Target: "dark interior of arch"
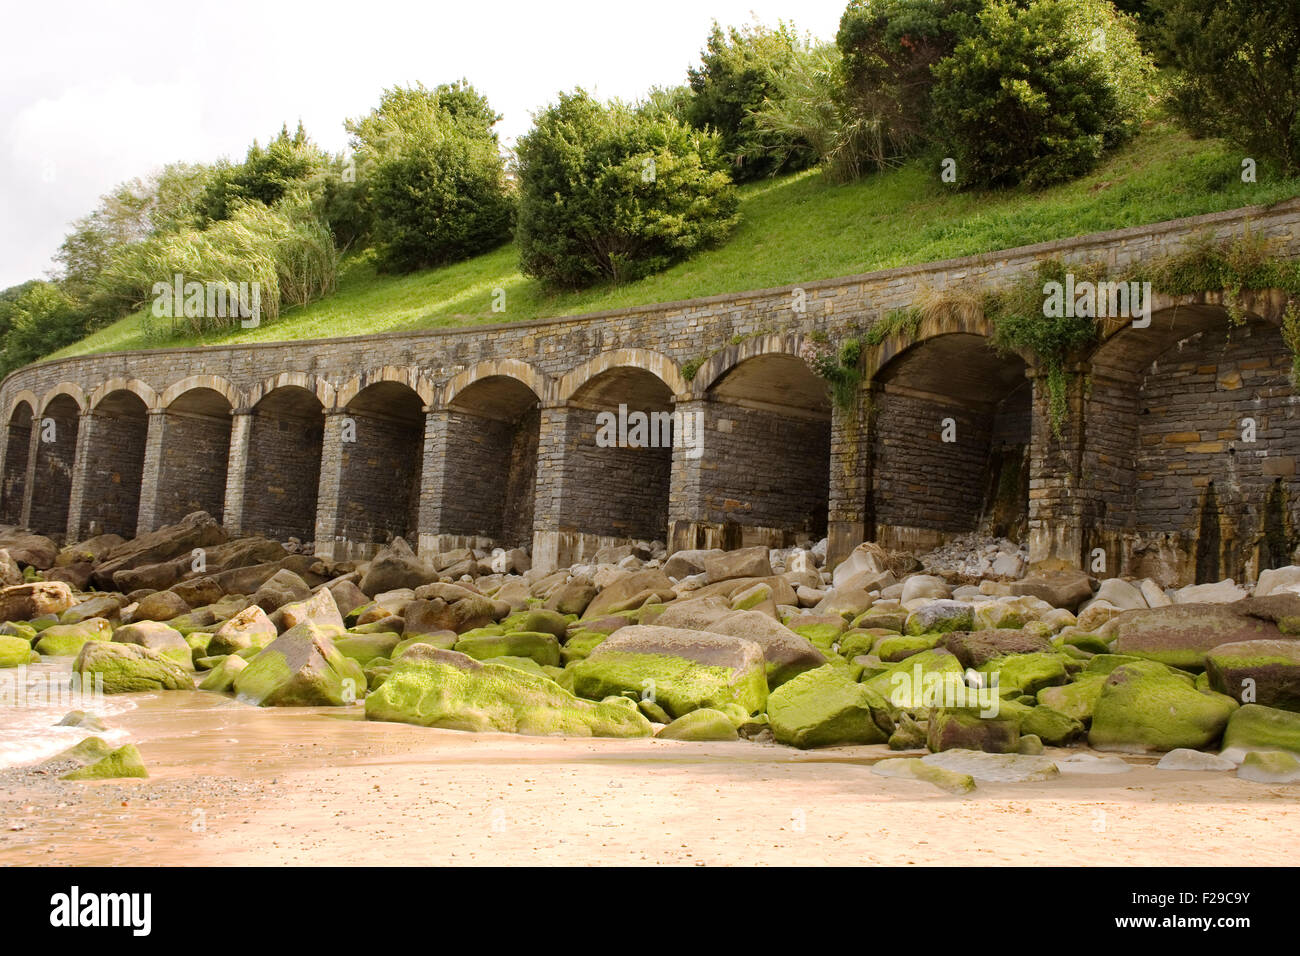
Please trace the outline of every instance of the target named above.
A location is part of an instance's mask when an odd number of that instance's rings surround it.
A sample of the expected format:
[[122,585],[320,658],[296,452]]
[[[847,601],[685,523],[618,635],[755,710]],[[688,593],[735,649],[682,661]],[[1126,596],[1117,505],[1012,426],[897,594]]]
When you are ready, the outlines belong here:
[[701,495],[707,521],[741,529],[739,535],[725,534],[729,544],[745,545],[745,529],[758,526],[784,533],[788,545],[802,538],[821,539],[827,531],[832,408],[828,384],[795,355],[776,354],[753,357],[737,364],[710,387],[704,450],[712,474]]
[[603,447],[597,443],[602,413],[618,417],[622,405],[624,414],[671,415],[673,405],[671,389],[655,375],[639,368],[621,367],[601,373],[583,385],[570,400],[570,419],[566,439],[568,447],[563,465],[566,477],[560,527],[588,534],[622,538],[666,541],[672,458],[671,428],[651,447]]
[[413,543],[418,520],[424,441],[423,403],[415,391],[398,382],[379,382],[363,388],[345,408],[354,425],[354,441],[344,441],[341,446],[342,469],[339,502],[339,533],[354,542],[385,543],[400,535]]
[[195,511],[205,511],[220,521],[224,513],[227,471],[232,422],[230,402],[220,393],[210,388],[197,388],[184,393],[169,405],[164,414],[159,464],[159,483],[156,509],[156,523],[160,525],[172,523]]
[[981,335],[954,333],[929,339],[904,352],[878,372],[874,380],[872,490],[868,509],[879,537],[917,546],[933,545],[949,534],[979,531],[1020,540],[1027,530],[1028,496],[1028,452],[1031,426],[1032,386],[1021,358],[997,353]]
[[[1300,459],[1300,410],[1293,401],[1289,378],[1292,357],[1277,326],[1255,316],[1235,327],[1224,308],[1192,305],[1155,314],[1150,329],[1127,329],[1108,341],[1093,358],[1087,418],[1091,426],[1084,469],[1091,481],[1091,513],[1084,527],[1167,540],[1169,548],[1145,548],[1125,554],[1124,574],[1193,577],[1202,583],[1291,563],[1300,521],[1296,467]],[[1182,565],[1169,573],[1160,566],[1173,562]]]
[[86,492],[81,506],[80,527],[74,530],[79,538],[109,533],[131,538],[136,533],[148,429],[148,408],[140,397],[128,390],[116,390],[98,403],[84,424],[88,430],[84,443]]
[[39,429],[35,452],[36,458],[29,523],[31,530],[41,534],[61,537],[66,534],[80,417],[80,406],[69,395],[58,395],[50,401],[33,427]]
[[4,472],[0,479],[0,523],[20,524],[26,483],[26,475],[29,459],[33,417],[32,407],[25,401],[19,403],[11,415],[6,427],[5,444]]
[[262,535],[282,541],[294,536],[304,543],[314,539],[324,422],[323,407],[312,391],[296,386],[285,386],[269,393],[254,407],[249,442],[249,458],[244,493],[243,529],[245,533]]
[[441,526],[449,533],[490,537],[506,547],[530,544],[532,538],[540,420],[539,401],[532,389],[518,380],[505,376],[490,376],[468,386],[451,400],[447,416],[446,457],[440,477],[443,482]]

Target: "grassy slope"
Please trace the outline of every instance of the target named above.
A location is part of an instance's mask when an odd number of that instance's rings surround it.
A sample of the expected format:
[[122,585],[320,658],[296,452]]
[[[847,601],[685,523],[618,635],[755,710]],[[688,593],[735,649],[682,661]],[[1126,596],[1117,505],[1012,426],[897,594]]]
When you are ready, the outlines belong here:
[[[1157,125],[1091,175],[1044,192],[961,193],[938,182],[931,171],[913,165],[845,186],[831,186],[813,171],[748,186],[742,191],[744,221],[728,244],[639,282],[572,293],[549,293],[519,273],[513,244],[459,264],[399,277],[377,275],[367,255],[348,260],[336,295],[286,313],[264,327],[202,337],[184,336],[153,344],[184,345],[303,339],[418,328],[520,320],[586,312],[791,284],[953,257],[1300,196],[1300,179],[1251,185],[1239,182],[1239,156],[1212,142],[1196,141],[1179,132]],[[147,347],[136,315],[102,329],[55,356]],[[492,290],[506,289],[507,313],[491,313]]]

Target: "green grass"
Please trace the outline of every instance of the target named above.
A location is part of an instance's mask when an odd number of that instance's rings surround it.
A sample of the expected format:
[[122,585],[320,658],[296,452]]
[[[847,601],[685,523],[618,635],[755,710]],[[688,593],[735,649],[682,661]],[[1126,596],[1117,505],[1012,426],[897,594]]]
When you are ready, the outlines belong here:
[[[291,340],[552,317],[793,284],[948,258],[1256,204],[1267,204],[1300,195],[1300,179],[1241,183],[1239,155],[1212,141],[1197,141],[1165,125],[1155,125],[1092,174],[1065,185],[1038,192],[961,193],[939,181],[933,170],[914,164],[845,186],[829,185],[816,170],[751,185],[742,190],[743,223],[726,245],[642,281],[569,293],[553,293],[519,273],[513,244],[456,265],[403,276],[377,275],[371,257],[364,254],[347,259],[335,294],[324,300],[287,311],[260,328],[147,342],[138,315],[127,317],[56,353],[54,357],[146,347]],[[506,312],[491,312],[493,289],[506,291]]]

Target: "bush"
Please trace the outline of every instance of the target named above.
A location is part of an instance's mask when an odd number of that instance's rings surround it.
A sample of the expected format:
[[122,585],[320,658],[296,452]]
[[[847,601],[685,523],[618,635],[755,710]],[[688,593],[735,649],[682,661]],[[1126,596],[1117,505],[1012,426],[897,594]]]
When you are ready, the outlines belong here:
[[1293,2],[1244,2],[1240,0],[1152,0],[1159,17],[1154,43],[1163,62],[1175,68],[1178,74],[1172,97],[1174,109],[1189,127],[1200,134],[1222,137],[1251,157],[1276,163],[1286,177],[1300,171],[1300,6]]
[[698,130],[714,130],[721,138],[721,151],[729,163],[735,182],[750,181],[782,171],[792,171],[811,165],[817,158],[807,143],[795,138],[782,138],[756,125],[753,118],[766,99],[774,95],[780,77],[790,69],[797,56],[809,48],[787,24],[781,23],[774,29],[757,25],[724,31],[715,21],[699,66],[688,69],[691,96],[685,108],[685,119]]
[[537,117],[534,128],[517,143],[520,198],[517,235],[523,272],[556,286],[578,288],[604,280],[627,281],[651,274],[725,239],[738,220],[736,192],[727,175],[717,135],[693,130],[658,109],[638,109],[618,103],[602,105],[580,90],[561,98]]
[[389,271],[407,271],[464,259],[501,244],[509,238],[514,201],[507,188],[504,165],[492,127],[499,119],[484,98],[465,82],[428,89],[421,87],[386,90],[379,107],[362,120],[348,123],[370,207],[380,267]]
[[0,351],[0,377],[49,353],[77,341],[85,335],[88,329],[87,315],[75,300],[54,283],[36,280],[0,293],[0,330],[3,334]]
[[951,56],[935,65],[934,111],[942,145],[957,162],[958,182],[966,186],[1004,187],[1023,183],[1037,188],[1079,176],[1096,165],[1104,153],[1134,135],[1147,109],[1154,69],[1135,38],[1132,22],[1104,0],[1035,0],[1024,7],[994,1],[980,13],[976,33],[959,43]]
[[244,162],[237,165],[219,164],[198,200],[199,225],[230,219],[238,207],[254,200],[270,207],[290,191],[316,178],[327,165],[329,159],[307,136],[300,123],[292,137],[285,126],[265,149],[255,141],[249,149]]

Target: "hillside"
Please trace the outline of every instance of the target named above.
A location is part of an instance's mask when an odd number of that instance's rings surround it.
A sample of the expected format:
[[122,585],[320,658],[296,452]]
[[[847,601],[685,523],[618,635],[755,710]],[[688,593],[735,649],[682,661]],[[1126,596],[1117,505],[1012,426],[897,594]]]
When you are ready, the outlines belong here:
[[[743,222],[727,244],[643,281],[570,293],[550,293],[518,272],[517,251],[512,244],[459,264],[402,276],[378,275],[366,252],[346,259],[335,295],[288,312],[257,329],[146,342],[138,315],[121,319],[51,357],[149,347],[306,339],[442,326],[514,321],[603,310],[798,283],[959,256],[1260,203],[1271,203],[1300,194],[1300,179],[1246,184],[1239,180],[1239,155],[1212,141],[1197,141],[1167,126],[1155,125],[1089,176],[1042,192],[961,193],[940,182],[930,169],[914,164],[845,186],[829,185],[816,170],[747,186],[742,191]],[[506,290],[505,314],[490,311],[495,288]]]

